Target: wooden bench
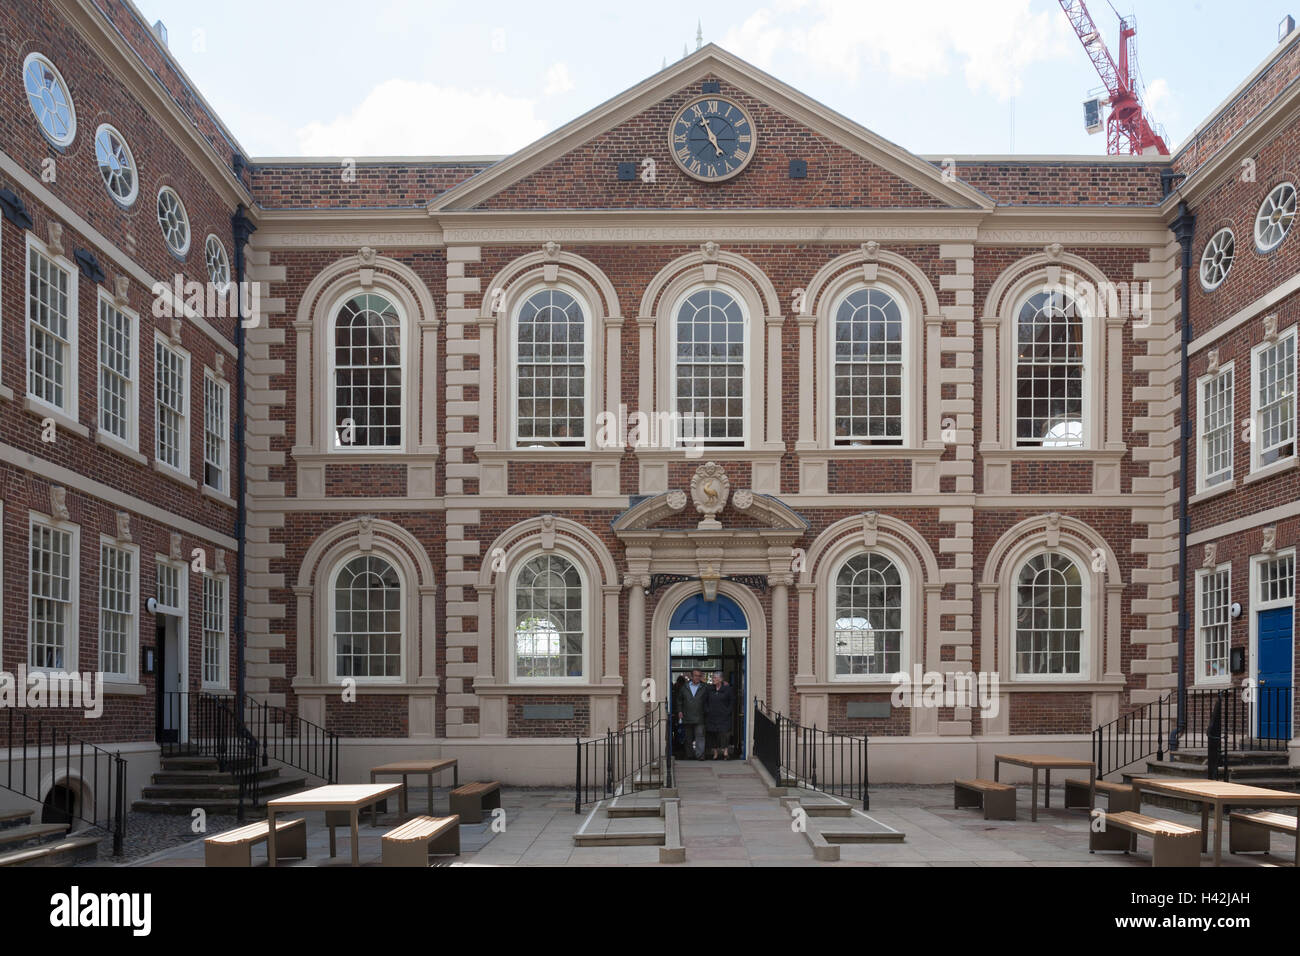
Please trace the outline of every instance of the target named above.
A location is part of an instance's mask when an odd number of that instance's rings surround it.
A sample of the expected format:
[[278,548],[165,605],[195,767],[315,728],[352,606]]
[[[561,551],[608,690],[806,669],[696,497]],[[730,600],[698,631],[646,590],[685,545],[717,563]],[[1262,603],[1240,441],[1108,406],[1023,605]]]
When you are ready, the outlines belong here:
[[[1243,811],[1234,811],[1229,814],[1229,853],[1256,852],[1268,853],[1270,849],[1270,836],[1272,832],[1279,832],[1297,838],[1297,817],[1273,811],[1263,811],[1251,813]],[[1296,857],[1300,861],[1300,838],[1298,838]]]
[[954,808],[982,808],[986,820],[1016,820],[1016,789],[1013,785],[979,779],[958,780],[954,780]]
[[[205,867],[252,867],[252,847],[256,844],[265,842],[268,836],[269,828],[267,821],[262,820],[205,839]],[[277,857],[306,859],[306,819],[276,819]]]
[[1104,813],[1104,830],[1090,830],[1090,852],[1101,850],[1120,850],[1126,853],[1136,850],[1136,840],[1139,835],[1152,837],[1153,841],[1152,867],[1195,867],[1200,865],[1202,834],[1200,829],[1126,810]]
[[418,816],[384,834],[382,841],[382,865],[387,866],[414,867],[428,867],[430,853],[460,854],[459,815],[444,817]]
[[[1134,788],[1130,785],[1098,779],[1094,782],[1097,794],[1106,794],[1108,799],[1108,809],[1112,811],[1132,810],[1135,806]],[[1067,779],[1064,783],[1065,798],[1064,802],[1065,808],[1079,808],[1092,809],[1089,799],[1089,781],[1085,779]]]
[[493,781],[469,783],[452,790],[449,797],[450,813],[458,815],[463,823],[482,823],[484,811],[500,808],[500,782]]

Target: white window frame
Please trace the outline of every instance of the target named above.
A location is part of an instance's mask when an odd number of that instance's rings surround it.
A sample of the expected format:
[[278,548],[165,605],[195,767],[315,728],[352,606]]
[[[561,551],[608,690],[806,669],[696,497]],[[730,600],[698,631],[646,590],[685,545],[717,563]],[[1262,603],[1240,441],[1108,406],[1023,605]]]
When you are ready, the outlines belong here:
[[[140,179],[139,168],[131,148],[124,134],[114,126],[106,123],[100,125],[96,130],[94,140],[96,159],[96,170],[108,194],[115,204],[123,208],[130,208],[139,197]],[[101,135],[106,134],[117,139],[126,155],[132,179],[131,190],[128,196],[120,197],[109,187],[109,183],[105,180],[103,170],[99,162],[99,142]]]
[[[1055,683],[1060,684],[1085,683],[1091,680],[1098,636],[1093,630],[1093,582],[1087,561],[1071,550],[1044,546],[1034,548],[1020,555],[1014,563],[1008,565],[1010,576],[1004,586],[1008,587],[1009,627],[1007,635],[1008,672],[1012,681],[1027,683]],[[1064,558],[1073,564],[1080,576],[1080,634],[1079,653],[1080,669],[1078,673],[1062,673],[1020,672],[1018,668],[1017,637],[1018,627],[1019,595],[1018,591],[1020,574],[1025,566],[1040,556],[1055,556]],[[1097,627],[1104,627],[1104,621],[1098,621]]]
[[[79,270],[65,255],[52,255],[47,245],[28,231],[23,269],[25,315],[24,392],[29,402],[40,409],[47,409],[73,423],[77,423],[78,415],[80,382],[78,356],[79,309],[78,284]],[[32,327],[31,308],[31,256],[34,251],[67,275],[68,281],[68,334],[64,367],[65,380],[63,384],[65,401],[64,407],[50,403],[32,391],[31,382]]]
[[[827,674],[831,682],[850,684],[894,684],[895,673],[910,674],[912,665],[913,621],[914,617],[912,608],[913,588],[908,566],[901,556],[886,548],[876,547],[857,549],[843,555],[835,564],[827,580]],[[884,558],[890,562],[899,574],[900,599],[900,670],[877,674],[837,674],[837,657],[835,645],[836,623],[838,619],[836,587],[839,575],[848,562],[862,554],[873,554]]]
[[[408,608],[411,584],[400,561],[390,554],[377,550],[371,551],[349,550],[333,564],[328,577],[326,601],[327,613],[325,624],[324,644],[330,683],[337,683],[343,680],[353,680],[359,685],[369,684],[374,685],[405,684],[409,663],[407,649],[407,629],[411,624]],[[399,673],[395,676],[375,676],[339,675],[337,667],[337,634],[336,627],[338,578],[343,569],[353,560],[365,556],[379,557],[393,568],[399,583],[400,646]]]
[[[1300,424],[1297,420],[1297,414],[1300,408],[1297,404],[1297,384],[1300,379],[1300,342],[1297,338],[1297,326],[1294,325],[1279,334],[1274,342],[1263,341],[1251,350],[1251,367],[1250,390],[1251,414],[1250,471],[1253,473],[1295,458]],[[1289,339],[1291,343],[1292,355],[1292,379],[1291,388],[1292,402],[1291,435],[1292,454],[1281,456],[1266,465],[1261,463],[1263,433],[1262,412],[1259,403],[1259,386],[1258,382],[1262,358],[1266,351],[1277,347]]]
[[[22,67],[22,93],[44,138],[51,144],[60,149],[68,148],[75,139],[77,128],[77,120],[75,103],[69,86],[59,70],[46,55],[39,52],[32,52],[24,59]],[[54,75],[62,89],[67,101],[69,116],[69,131],[62,137],[56,137],[47,130],[32,106],[26,83],[27,72],[33,59],[44,63]]]
[[[1008,446],[1019,452],[1053,454],[1063,449],[1095,449],[1100,444],[1097,440],[1104,422],[1105,408],[1093,409],[1093,376],[1104,376],[1105,356],[1097,347],[1094,331],[1095,318],[1086,308],[1086,300],[1068,286],[1054,287],[1042,281],[1022,290],[1012,301],[1016,303],[1006,321],[1008,325],[1009,392],[1007,405],[1009,417]],[[1031,444],[1021,444],[1018,429],[1019,417],[1019,316],[1031,297],[1043,292],[1058,293],[1070,296],[1081,328],[1083,353],[1081,363],[1080,416],[1081,434],[1079,443],[1070,445],[1048,445],[1041,441]],[[1098,371],[1090,373],[1089,368],[1094,364]]]
[[[154,365],[154,443],[153,454],[157,467],[189,479],[190,463],[190,435],[193,401],[190,356],[186,350],[174,345],[164,336],[155,334]],[[157,366],[157,350],[160,346],[181,358],[185,381],[182,391],[185,401],[185,407],[181,415],[181,429],[180,443],[181,461],[179,466],[175,466],[163,459],[160,454],[158,420],[159,403]]]
[[[1232,618],[1230,610],[1232,602],[1232,567],[1229,561],[1212,568],[1199,569],[1195,575],[1194,626],[1194,686],[1225,686],[1231,683]],[[1206,662],[1205,632],[1203,624],[1203,614],[1205,610],[1203,591],[1203,580],[1221,573],[1227,575],[1225,589],[1226,601],[1223,608],[1224,620],[1223,626],[1227,627],[1227,634],[1222,675],[1204,676],[1204,666]]]
[[[184,259],[193,245],[193,224],[188,214],[188,210],[176,189],[167,185],[160,187],[155,198],[154,211],[154,219],[159,228],[166,249],[177,259]],[[179,249],[173,246],[164,227],[158,211],[159,202],[165,193],[170,194],[175,201],[185,228],[185,245]]]
[[[410,321],[399,297],[384,289],[368,289],[357,286],[336,297],[331,305],[324,343],[326,353],[325,364],[326,411],[324,417],[325,449],[332,454],[397,455],[405,453],[412,440],[412,430],[418,422],[412,420],[419,414],[419,405],[413,410],[409,399],[413,373],[410,361]],[[337,425],[336,334],[337,322],[341,309],[354,297],[363,294],[380,295],[392,306],[399,319],[399,366],[401,373],[401,386],[400,407],[402,416],[401,441],[398,445],[383,445],[339,444]]]
[[[204,463],[202,480],[204,485],[228,497],[232,497],[230,459],[230,387],[228,382],[215,376],[210,369],[205,369],[204,382],[204,421],[203,425],[204,437]],[[219,435],[213,430],[208,397],[209,387],[221,395],[223,414],[219,423],[221,427]],[[213,463],[209,457],[209,437],[217,436],[221,460]],[[212,485],[208,480],[208,464],[214,464],[220,469],[221,486]]]
[[[139,606],[141,569],[140,560],[140,548],[136,545],[122,542],[106,535],[101,535],[99,541],[100,545],[98,575],[98,654],[97,667],[105,681],[133,684],[138,682],[139,634],[140,623]],[[128,623],[123,651],[127,669],[121,673],[104,670],[104,640],[103,617],[105,610],[103,599],[104,552],[106,548],[122,552],[131,556],[132,563],[130,589],[127,597]]]
[[[1233,361],[1221,366],[1217,373],[1204,375],[1197,380],[1196,416],[1197,456],[1197,490],[1202,491],[1233,484],[1235,473],[1235,394],[1236,378]],[[1206,427],[1205,417],[1207,409],[1207,390],[1221,382],[1224,376],[1231,376],[1227,386],[1227,457],[1227,477],[1211,483],[1207,480],[1209,455],[1207,448],[1208,433]]]
[[675,440],[675,446],[697,448],[723,455],[729,451],[744,451],[754,448],[755,409],[754,384],[751,373],[755,332],[747,301],[739,289],[720,281],[715,283],[693,283],[677,296],[668,315],[669,332],[668,373],[668,393],[665,401],[673,415],[680,415],[678,393],[678,340],[677,336],[678,318],[681,308],[692,295],[702,291],[722,292],[731,297],[740,310],[743,330],[743,358],[740,364],[742,372],[742,435],[739,444],[714,444],[702,435],[690,443],[683,441],[680,435],[681,421],[677,426],[679,433]]
[[[879,282],[864,284],[857,284],[845,289],[834,299],[826,328],[828,383],[825,400],[828,447],[835,449],[862,447],[903,449],[914,445],[914,421],[919,420],[920,408],[913,408],[913,321],[907,298],[891,285]],[[899,310],[901,319],[900,356],[900,433],[897,441],[869,443],[863,442],[840,442],[835,434],[836,411],[837,361],[835,353],[837,316],[841,306],[850,295],[862,290],[882,292],[890,296]]]
[[[29,516],[29,536],[27,546],[27,598],[28,620],[25,657],[28,671],[44,673],[73,672],[78,670],[80,626],[80,527],[70,522],[57,520],[32,511]],[[38,526],[69,535],[70,543],[69,579],[70,583],[69,594],[63,638],[63,664],[57,667],[32,664],[35,617],[32,611],[35,598],[32,588],[31,550],[34,531]]]
[[[584,564],[577,556],[559,548],[548,550],[535,546],[521,554],[511,567],[507,597],[507,615],[505,623],[508,659],[508,678],[510,683],[524,685],[560,685],[567,684],[582,685],[590,682],[593,634],[591,629],[593,618],[591,583]],[[519,576],[524,566],[539,556],[559,556],[576,569],[579,578],[582,594],[582,671],[580,675],[548,676],[522,676],[518,674],[515,618]]]
[[[510,421],[510,434],[511,448],[538,451],[569,452],[593,448],[593,434],[595,420],[593,391],[594,385],[592,342],[596,324],[593,320],[593,310],[586,297],[575,287],[566,283],[537,283],[528,286],[523,292],[513,298],[507,337],[510,377],[507,389],[508,397],[505,409]],[[581,444],[543,445],[523,444],[519,436],[519,340],[518,336],[519,316],[524,306],[533,295],[543,291],[561,291],[573,297],[582,311],[584,322],[584,355],[583,440]]]
[[[230,624],[231,616],[229,578],[225,575],[206,573],[202,575],[202,598],[200,652],[199,659],[201,682],[203,689],[227,690],[229,684]],[[208,626],[208,590],[210,586],[221,586],[221,631],[211,631]],[[216,633],[220,635],[219,678],[215,681],[209,680],[207,658],[209,633]]]
[[[97,340],[96,360],[97,374],[96,432],[101,441],[139,454],[139,416],[140,372],[141,367],[139,341],[140,320],[137,313],[120,305],[101,287],[98,292],[96,312]],[[124,318],[129,324],[128,338],[131,350],[130,374],[127,378],[127,436],[124,438],[104,429],[102,415],[104,400],[104,384],[106,367],[101,359],[104,340],[102,325],[102,311],[106,306]]]

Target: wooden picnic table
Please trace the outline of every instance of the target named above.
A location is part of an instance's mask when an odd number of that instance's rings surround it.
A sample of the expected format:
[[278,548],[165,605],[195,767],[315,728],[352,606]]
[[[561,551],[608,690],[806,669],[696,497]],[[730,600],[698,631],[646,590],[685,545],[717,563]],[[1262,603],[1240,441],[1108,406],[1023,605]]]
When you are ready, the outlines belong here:
[[330,833],[330,857],[336,856],[335,824],[330,821],[331,812],[346,812],[349,816],[351,835],[351,862],[353,866],[359,865],[358,819],[360,811],[366,807],[372,808],[372,826],[377,825],[377,812],[374,805],[404,788],[400,783],[372,784],[339,784],[323,786],[291,795],[270,800],[267,804],[268,834],[267,842],[268,866],[276,866],[276,836],[275,817],[278,812],[307,811],[325,812]]
[[[1165,795],[1185,798],[1201,804],[1202,853],[1207,851],[1208,817],[1212,806],[1214,815],[1214,866],[1221,866],[1222,826],[1225,806],[1234,804],[1255,807],[1296,807],[1300,812],[1300,793],[1283,791],[1203,778],[1183,779],[1134,778],[1132,782],[1134,789],[1134,811],[1141,812],[1141,795],[1144,790]],[[1300,867],[1300,838],[1297,838],[1296,863]]]
[[434,776],[449,768],[453,770],[453,787],[458,786],[458,763],[456,757],[436,759],[400,761],[371,768],[370,775],[371,783],[375,783],[378,776],[401,776],[403,789],[399,797],[399,813],[404,816],[407,811],[407,797],[408,777],[412,775],[425,775],[428,780],[428,814],[434,815],[433,800]]
[[994,781],[999,782],[1000,764],[1006,763],[1031,769],[1031,821],[1036,821],[1038,782],[1038,774],[1041,769],[1045,774],[1044,809],[1050,808],[1050,775],[1052,769],[1089,769],[1089,806],[1095,805],[1096,766],[1092,761],[1056,755],[1032,754],[994,754]]

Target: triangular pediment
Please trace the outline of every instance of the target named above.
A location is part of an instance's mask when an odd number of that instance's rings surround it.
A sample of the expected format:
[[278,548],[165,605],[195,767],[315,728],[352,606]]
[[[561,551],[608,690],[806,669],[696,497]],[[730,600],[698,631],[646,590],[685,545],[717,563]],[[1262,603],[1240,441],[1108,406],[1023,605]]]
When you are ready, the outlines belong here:
[[[710,44],[434,199],[429,212],[578,209],[859,208],[989,209],[995,203],[981,191],[943,174],[940,169],[714,45]],[[677,167],[670,153],[670,127],[676,112],[704,93],[705,84],[717,83],[717,92],[751,114],[757,143],[745,170],[724,182],[699,182]],[[616,175],[619,162],[636,164],[636,179],[621,182]],[[655,182],[645,182],[641,176],[646,158],[654,160]],[[806,179],[791,175],[790,160],[807,163]]]

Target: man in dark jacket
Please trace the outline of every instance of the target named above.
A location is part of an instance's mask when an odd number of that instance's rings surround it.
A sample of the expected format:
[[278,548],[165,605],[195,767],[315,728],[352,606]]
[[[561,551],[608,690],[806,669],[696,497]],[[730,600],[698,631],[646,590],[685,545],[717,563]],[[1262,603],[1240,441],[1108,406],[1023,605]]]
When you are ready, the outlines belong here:
[[686,728],[686,734],[689,751],[695,760],[703,759],[705,744],[706,699],[712,688],[702,682],[702,672],[697,669],[692,672],[690,682],[683,685],[680,690],[677,703],[678,716]]
[[723,682],[721,673],[714,673],[712,680],[712,684],[705,698],[705,729],[712,741],[711,759],[719,759],[719,749],[722,753],[722,759],[730,759],[730,748],[736,700],[735,692],[731,685]]

